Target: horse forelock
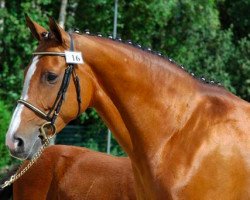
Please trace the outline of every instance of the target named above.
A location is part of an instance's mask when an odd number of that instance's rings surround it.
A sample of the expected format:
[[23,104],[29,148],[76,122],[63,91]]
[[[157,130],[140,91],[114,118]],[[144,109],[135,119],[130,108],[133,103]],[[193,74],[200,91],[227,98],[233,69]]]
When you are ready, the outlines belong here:
[[64,40],[63,44],[59,43],[55,38],[51,38],[49,39],[45,39],[40,41],[38,46],[36,50],[36,51],[40,52],[38,51],[61,51],[68,50],[70,45],[69,42],[65,41]]

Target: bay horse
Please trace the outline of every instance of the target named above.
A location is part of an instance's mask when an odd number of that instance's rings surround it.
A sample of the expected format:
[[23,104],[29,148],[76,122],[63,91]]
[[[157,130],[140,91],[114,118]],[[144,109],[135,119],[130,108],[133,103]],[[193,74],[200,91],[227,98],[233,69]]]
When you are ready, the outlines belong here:
[[[43,153],[36,163],[22,176],[18,180],[13,183],[13,200],[56,200],[54,199],[80,200],[88,199],[89,200],[98,200],[102,199],[113,200],[136,200],[133,175],[130,159],[126,157],[117,157],[98,152],[96,152],[86,148],[62,145],[53,145],[45,149]],[[27,160],[22,166],[22,169],[27,164]],[[0,200],[4,200],[4,196],[0,196]]]
[[[27,24],[33,35],[39,42],[33,58],[25,73],[25,79],[21,99],[14,112],[6,138],[6,144],[14,157],[25,158],[32,157],[42,144],[39,127],[46,122],[60,130],[79,113],[84,112],[87,107],[94,107],[111,130],[121,146],[127,153],[131,159],[136,183],[136,191],[138,199],[198,199],[250,199],[250,122],[250,107],[249,103],[232,94],[222,87],[200,81],[184,70],[171,60],[154,54],[149,50],[145,50],[107,38],[75,33],[70,35],[57,25],[51,18],[49,23],[50,31],[26,17]],[[55,108],[53,105],[64,84],[66,70],[72,68],[65,62],[65,52],[69,50],[77,51],[82,54],[84,63],[75,65],[72,77],[68,82],[67,93],[62,95],[64,100],[58,112],[54,112]],[[48,117],[48,113],[59,116],[55,122]]]

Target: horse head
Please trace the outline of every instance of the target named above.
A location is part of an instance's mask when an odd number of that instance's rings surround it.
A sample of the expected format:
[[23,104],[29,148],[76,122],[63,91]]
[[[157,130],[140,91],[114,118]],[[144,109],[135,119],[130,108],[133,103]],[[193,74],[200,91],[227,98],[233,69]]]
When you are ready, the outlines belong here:
[[[86,109],[90,105],[93,92],[93,87],[91,79],[91,73],[89,72],[87,64],[78,64],[70,65],[66,63],[64,51],[69,51],[73,44],[73,36],[71,36],[61,28],[58,25],[53,19],[50,19],[49,26],[50,30],[49,32],[43,27],[26,16],[26,22],[33,36],[38,40],[39,44],[29,65],[25,70],[24,83],[21,97],[13,114],[6,137],[6,143],[12,155],[20,159],[31,159],[43,143],[40,127],[47,122],[55,127],[59,131],[71,120],[75,118],[78,114]],[[81,96],[85,97],[81,103]],[[48,127],[48,134],[52,134]],[[80,81],[77,75],[81,76]]]

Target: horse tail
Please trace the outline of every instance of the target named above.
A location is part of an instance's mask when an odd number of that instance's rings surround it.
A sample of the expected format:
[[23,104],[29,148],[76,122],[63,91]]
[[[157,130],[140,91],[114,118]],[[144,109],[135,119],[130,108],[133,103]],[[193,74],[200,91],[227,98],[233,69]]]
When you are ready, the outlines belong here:
[[[8,186],[2,189],[1,187],[0,189],[0,199],[3,200],[9,200],[13,199],[13,184],[12,184]],[[4,184],[5,181],[9,180],[9,179],[11,176],[12,175],[18,170],[18,166],[16,165],[10,169],[7,173],[0,181],[0,185]]]

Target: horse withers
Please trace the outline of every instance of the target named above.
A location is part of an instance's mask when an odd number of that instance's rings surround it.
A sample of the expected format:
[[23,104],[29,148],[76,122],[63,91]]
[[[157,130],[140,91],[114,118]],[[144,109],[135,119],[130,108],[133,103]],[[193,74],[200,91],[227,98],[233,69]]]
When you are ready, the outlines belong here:
[[[45,149],[42,155],[34,165],[21,177],[12,185],[13,189],[13,200],[54,200],[58,199],[73,200],[101,200],[135,200],[136,198],[133,174],[130,160],[126,157],[117,157],[98,152],[85,148],[61,145],[54,145]],[[5,193],[2,192],[2,195],[10,194],[10,186]],[[22,166],[23,169],[28,162],[25,162]],[[4,200],[4,196],[0,196],[0,200]]]

